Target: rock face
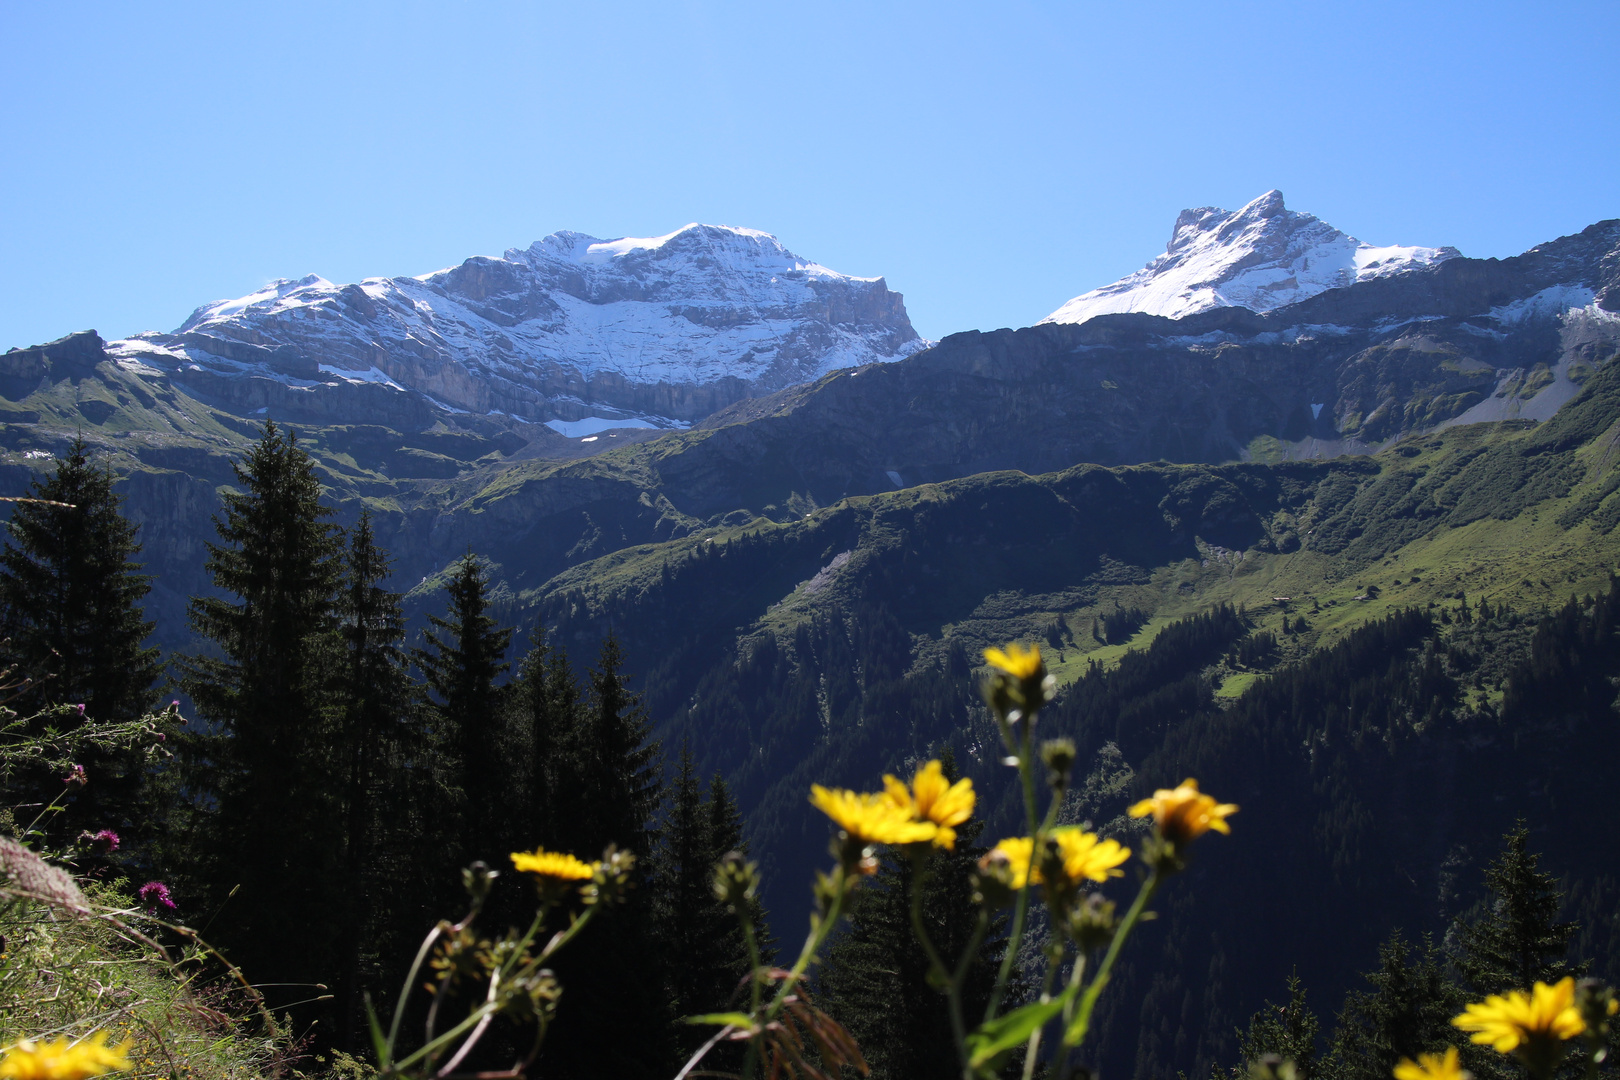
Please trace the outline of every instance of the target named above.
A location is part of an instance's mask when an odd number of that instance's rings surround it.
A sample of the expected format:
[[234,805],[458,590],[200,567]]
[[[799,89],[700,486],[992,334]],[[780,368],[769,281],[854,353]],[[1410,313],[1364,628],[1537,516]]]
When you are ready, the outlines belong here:
[[881,280],[845,276],[794,255],[768,234],[748,229],[693,224],[662,237],[605,241],[576,233],[559,233],[499,258],[475,258],[438,273],[337,285],[316,276],[273,282],[252,295],[202,306],[172,334],[149,333],[111,344],[111,354],[175,372],[178,381],[236,412],[303,410],[309,418],[332,422],[418,422],[426,405],[482,415],[503,414],[530,421],[628,420],[630,426],[679,427],[741,398],[819,377],[832,369],[900,358],[925,346],[910,324],[901,296]]
[[1178,217],[1167,250],[1141,270],[1114,283],[1073,298],[1042,322],[1078,324],[1103,314],[1135,312],[1177,318],[1219,307],[1236,306],[1263,313],[1294,304],[1330,289],[1430,268],[1459,254],[1454,248],[1376,247],[1361,242],[1312,215],[1286,210],[1281,191],[1271,190],[1235,212],[1213,207],[1184,210]]

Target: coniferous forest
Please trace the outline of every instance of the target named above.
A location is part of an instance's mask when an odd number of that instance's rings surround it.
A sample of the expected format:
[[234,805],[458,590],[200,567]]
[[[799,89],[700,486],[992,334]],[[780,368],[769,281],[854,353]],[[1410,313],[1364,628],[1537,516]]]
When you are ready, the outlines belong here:
[[[954,1074],[950,1018],[912,930],[913,879],[922,874],[917,913],[946,954],[972,946],[959,980],[970,1011],[1001,992],[1026,1000],[1054,929],[1036,920],[1018,955],[1008,955],[1005,913],[974,933],[981,897],[968,885],[994,834],[1015,827],[1016,795],[973,744],[986,723],[961,646],[917,666],[902,626],[884,602],[800,624],[790,652],[764,639],[728,672],[704,675],[677,723],[658,741],[616,634],[573,656],[556,624],[503,625],[486,563],[471,550],[444,575],[440,607],[413,636],[367,513],[343,530],[296,435],[271,424],[239,464],[207,554],[215,592],[190,602],[196,650],[167,660],[146,644],[139,532],[122,517],[112,475],[77,444],[14,510],[0,568],[13,740],[59,739],[79,723],[150,724],[146,741],[79,745],[64,798],[59,770],[8,758],[7,802],[53,809],[34,832],[96,879],[138,891],[147,910],[200,930],[278,1022],[290,1062],[344,1062],[364,1070],[370,1013],[400,982],[423,933],[466,903],[465,868],[490,867],[476,905],[485,924],[519,926],[534,903],[508,852],[629,853],[633,885],[548,970],[561,990],[535,1074],[558,1077],[674,1075],[707,1037],[681,1018],[735,1007],[751,967],[748,933],[765,961],[804,924],[807,868],[825,857],[826,831],[796,834],[762,780],[797,757],[789,775],[865,778],[896,730],[977,783],[980,815],[928,863],[883,859],[813,972],[815,1006],[841,1022],[877,1078]],[[1170,623],[1108,665],[1093,659],[1041,714],[1042,730],[1071,744],[1076,776],[1054,812],[1130,843],[1145,835],[1125,808],[1154,783],[1190,774],[1242,806],[1231,836],[1206,845],[1120,962],[1100,1007],[1091,1060],[1104,1071],[1154,1076],[1190,1060],[1201,1074],[1243,1076],[1275,1054],[1303,1077],[1372,1079],[1447,1042],[1450,1017],[1476,997],[1575,974],[1615,978],[1620,960],[1620,849],[1606,842],[1613,808],[1606,775],[1619,755],[1620,582],[1538,614],[1471,600],[1393,610],[1314,650],[1287,649],[1309,619],[1284,617],[1280,638],[1228,603]],[[749,836],[770,836],[764,891],[744,904],[747,935],[713,873],[730,851],[749,857]],[[493,1029],[468,1066],[521,1054],[519,1025]],[[1117,608],[1092,630],[1097,643],[1130,636],[1147,613]],[[1465,1047],[1465,1064],[1481,1079],[1513,1075],[1488,1049]],[[1237,697],[1217,697],[1221,671],[1264,674]],[[846,708],[889,717],[887,737],[837,715]],[[850,737],[801,740],[806,712]],[[737,1070],[742,1051],[721,1046],[707,1064]]]

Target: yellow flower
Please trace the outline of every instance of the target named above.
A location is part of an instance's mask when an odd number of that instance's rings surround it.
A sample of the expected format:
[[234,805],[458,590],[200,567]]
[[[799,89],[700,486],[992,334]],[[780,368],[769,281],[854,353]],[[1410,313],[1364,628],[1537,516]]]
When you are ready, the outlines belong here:
[[566,853],[547,852],[543,847],[538,847],[532,852],[517,852],[510,855],[514,867],[519,871],[533,874],[538,877],[560,882],[590,880],[594,874],[595,866]]
[[909,788],[893,775],[884,775],[885,796],[892,804],[915,820],[933,822],[937,827],[932,843],[948,850],[954,849],[955,827],[968,820],[976,804],[971,779],[962,779],[953,784],[945,778],[941,761],[932,760],[917,771]]
[[939,826],[931,821],[915,821],[909,812],[896,805],[887,794],[863,794],[843,789],[830,789],[812,784],[811,803],[835,822],[851,839],[863,844],[881,844],[898,845],[934,840]]
[[1504,995],[1490,995],[1482,1002],[1467,1005],[1464,1013],[1452,1019],[1452,1024],[1462,1030],[1472,1032],[1472,1042],[1491,1046],[1505,1055],[1519,1049],[1543,1049],[1548,1043],[1577,1037],[1586,1030],[1585,1022],[1574,1003],[1574,978],[1567,977],[1552,986],[1538,981],[1530,993],[1516,990]]
[[1034,678],[1043,670],[1043,666],[1038,646],[1025,646],[1019,643],[1008,644],[1006,651],[995,647],[984,649],[984,658],[989,665],[1014,677],[1023,680]]
[[1011,872],[1011,887],[1016,890],[1024,887],[1028,879],[1033,843],[1032,837],[1014,837],[1001,840],[980,862],[988,865],[991,861],[1005,860]]
[[1153,816],[1160,834],[1172,842],[1183,843],[1196,838],[1211,829],[1228,835],[1231,830],[1224,819],[1240,809],[1234,804],[1217,804],[1213,798],[1199,792],[1196,779],[1188,778],[1176,789],[1158,789],[1152,798],[1143,800],[1128,809],[1132,817]]
[[107,1046],[108,1033],[102,1030],[74,1045],[64,1038],[42,1043],[24,1039],[8,1050],[0,1064],[0,1078],[7,1080],[85,1080],[111,1071],[129,1069],[130,1063],[128,1057],[131,1041],[127,1040],[115,1047]]
[[1471,1074],[1460,1067],[1457,1047],[1448,1047],[1443,1056],[1438,1054],[1420,1054],[1416,1062],[1404,1057],[1393,1069],[1395,1080],[1469,1080]]
[[[1115,868],[1130,858],[1130,850],[1112,839],[1104,840],[1075,826],[1062,826],[1053,830],[1050,837],[1057,845],[1067,883],[1072,885],[1088,879],[1099,883],[1122,873]],[[1038,864],[1030,877],[1033,840],[1027,836],[1002,839],[986,857],[986,862],[999,857],[1005,860],[1012,874],[1014,889],[1023,888],[1027,880],[1042,884],[1043,877]]]
[[1053,830],[1052,837],[1057,843],[1066,875],[1073,883],[1085,879],[1101,883],[1112,877],[1122,876],[1122,872],[1115,869],[1129,858],[1131,851],[1112,839],[1102,839],[1075,826],[1064,826]]

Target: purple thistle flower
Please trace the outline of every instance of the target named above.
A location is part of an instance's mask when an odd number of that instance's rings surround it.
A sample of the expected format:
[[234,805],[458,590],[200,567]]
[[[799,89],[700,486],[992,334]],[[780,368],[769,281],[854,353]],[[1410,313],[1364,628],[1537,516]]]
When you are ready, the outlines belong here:
[[109,829],[103,829],[94,834],[91,839],[95,842],[104,844],[109,854],[117,850],[120,844],[120,838],[117,833]]
[[69,775],[63,778],[64,784],[83,786],[88,782],[86,773],[82,764],[74,764]]
[[160,906],[169,911],[174,910],[176,905],[172,901],[167,885],[159,881],[150,881],[138,889],[138,898],[148,906],[149,913],[155,912]]
[[85,703],[78,703],[76,707],[78,712],[82,716],[85,711]]

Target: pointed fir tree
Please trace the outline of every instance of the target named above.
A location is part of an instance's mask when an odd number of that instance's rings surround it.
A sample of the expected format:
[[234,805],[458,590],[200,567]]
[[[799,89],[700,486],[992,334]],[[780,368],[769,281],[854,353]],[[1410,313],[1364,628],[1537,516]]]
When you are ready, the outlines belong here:
[[234,468],[241,490],[225,494],[223,515],[214,519],[221,543],[210,545],[206,567],[220,596],[192,599],[189,622],[218,652],[181,658],[181,682],[210,726],[189,739],[188,785],[203,817],[192,850],[192,873],[210,907],[224,905],[213,932],[255,982],[323,982],[333,977],[336,922],[310,916],[336,909],[335,883],[341,880],[344,760],[337,738],[336,680],[341,664],[336,601],[342,570],[338,533],[327,521],[313,462],[292,437],[267,422],[263,437]]
[[531,647],[520,663],[511,698],[511,726],[528,762],[523,784],[522,833],[521,846],[528,849],[538,844],[557,851],[567,846],[558,816],[579,797],[578,771],[574,768],[581,693],[564,649],[549,642],[544,626],[536,625]]
[[1415,1060],[1420,1053],[1437,1053],[1456,1043],[1456,1030],[1449,1023],[1465,1004],[1461,991],[1449,979],[1444,956],[1427,935],[1416,948],[1408,944],[1397,929],[1379,948],[1379,968],[1364,975],[1371,988],[1350,990],[1339,1015],[1323,1071],[1332,1080],[1386,1080],[1403,1057]]
[[1567,959],[1568,946],[1576,925],[1558,920],[1563,898],[1555,877],[1538,869],[1539,856],[1528,851],[1528,830],[1522,822],[1505,836],[1505,850],[1484,872],[1490,896],[1476,917],[1460,919],[1456,931],[1456,964],[1464,988],[1476,996],[1530,988],[1538,981],[1553,983],[1568,975],[1583,973]]
[[515,847],[508,804],[514,776],[506,754],[503,689],[497,681],[511,668],[504,658],[513,633],[489,615],[488,578],[479,562],[470,552],[457,563],[446,587],[447,609],[445,616],[429,615],[430,630],[423,636],[427,647],[412,649],[412,659],[423,673],[431,695],[441,737],[454,754],[462,823],[459,860],[463,865],[477,858],[498,866]]
[[77,438],[48,480],[34,479],[25,498],[13,504],[4,551],[0,555],[0,609],[4,610],[5,662],[33,684],[12,706],[30,712],[50,703],[84,704],[86,715],[105,721],[130,720],[148,711],[154,703],[153,685],[162,673],[157,649],[144,645],[155,624],[145,619],[141,604],[150,589],[151,576],[139,574],[137,528],[123,517],[110,469],[91,466],[83,438]]
[[363,1034],[362,992],[379,979],[376,939],[391,917],[405,916],[424,899],[395,865],[385,881],[390,845],[390,827],[409,819],[409,762],[421,758],[422,743],[412,727],[415,693],[401,645],[405,629],[401,598],[383,585],[391,572],[391,559],[376,543],[369,513],[363,511],[347,545],[339,608],[345,659],[341,681],[341,751],[345,769],[343,796],[345,818],[339,939],[345,951],[343,969],[334,990],[339,1045],[358,1050]]
[[[540,1058],[541,1075],[557,1077],[661,1077],[679,1066],[672,1036],[673,1012],[665,989],[669,984],[665,951],[660,947],[655,899],[665,884],[652,878],[652,851],[657,835],[654,818],[661,796],[656,743],[652,741],[645,711],[623,676],[624,657],[611,633],[602,646],[565,760],[574,774],[556,814],[560,849],[588,859],[597,858],[609,843],[636,854],[639,868],[628,901],[598,915],[591,926],[557,959],[556,970],[564,992]],[[622,1037],[625,1031],[637,1031],[635,1040]]]
[[1309,1080],[1318,1075],[1317,1065],[1319,1020],[1307,1003],[1306,992],[1297,976],[1292,974],[1287,982],[1288,1003],[1278,1006],[1268,1001],[1252,1016],[1247,1030],[1238,1032],[1240,1056],[1245,1065],[1233,1070],[1234,1080],[1241,1080],[1250,1075],[1250,1068],[1268,1054],[1294,1063],[1298,1080]]
[[[159,650],[144,645],[153,627],[140,606],[150,588],[150,576],[139,574],[137,528],[123,517],[110,470],[90,465],[83,439],[78,438],[47,480],[35,479],[7,523],[9,538],[0,557],[1,648],[13,678],[32,682],[9,706],[25,716],[55,704],[79,705],[83,716],[102,721],[132,720],[149,711],[154,703],[153,685],[160,676]],[[58,826],[67,836],[84,829],[114,828],[129,845],[139,845],[150,833],[159,814],[145,755],[138,747],[118,751],[87,749],[82,762],[94,782],[76,793]],[[61,788],[56,777],[45,780],[53,795]]]

